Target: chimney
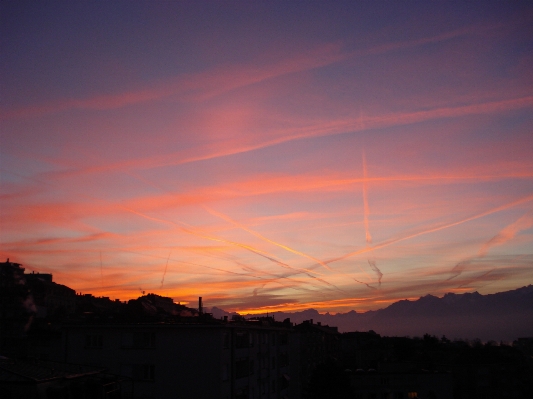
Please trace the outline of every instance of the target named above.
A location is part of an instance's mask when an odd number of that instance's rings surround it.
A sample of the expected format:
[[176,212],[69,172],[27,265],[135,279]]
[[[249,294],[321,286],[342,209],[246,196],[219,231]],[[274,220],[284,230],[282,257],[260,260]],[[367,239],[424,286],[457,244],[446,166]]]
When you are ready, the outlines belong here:
[[224,316],[224,322],[227,323],[228,321],[228,316],[226,316],[228,315]]
[[310,324],[313,324],[313,319],[310,319]]
[[203,313],[202,298],[203,297],[199,297],[199,306],[198,310],[200,315],[204,314]]

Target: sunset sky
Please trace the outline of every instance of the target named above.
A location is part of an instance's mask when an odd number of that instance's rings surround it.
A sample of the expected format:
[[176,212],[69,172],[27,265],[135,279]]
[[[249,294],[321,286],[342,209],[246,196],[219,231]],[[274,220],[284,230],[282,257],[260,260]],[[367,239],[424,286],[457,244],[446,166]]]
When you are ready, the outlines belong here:
[[533,6],[532,2],[274,1],[145,1],[31,2],[2,0],[0,15],[0,174],[0,257],[22,264],[29,271],[53,274],[54,280],[79,292],[128,300],[150,291],[193,306],[201,295],[206,306],[251,313],[312,308],[331,313],[382,308],[395,301],[454,292],[494,293],[533,284]]

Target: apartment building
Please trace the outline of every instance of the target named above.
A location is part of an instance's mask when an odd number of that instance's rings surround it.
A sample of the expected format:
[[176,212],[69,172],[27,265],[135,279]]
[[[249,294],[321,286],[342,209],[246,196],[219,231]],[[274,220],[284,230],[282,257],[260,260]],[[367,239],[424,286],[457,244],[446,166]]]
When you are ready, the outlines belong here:
[[290,323],[281,323],[266,319],[229,321],[219,321],[211,319],[191,318],[190,322],[174,323],[153,323],[75,324],[63,326],[62,361],[104,367],[110,372],[132,378],[134,382],[134,398],[210,398],[233,399],[284,399],[299,397],[297,390],[297,356],[291,345],[292,331]]

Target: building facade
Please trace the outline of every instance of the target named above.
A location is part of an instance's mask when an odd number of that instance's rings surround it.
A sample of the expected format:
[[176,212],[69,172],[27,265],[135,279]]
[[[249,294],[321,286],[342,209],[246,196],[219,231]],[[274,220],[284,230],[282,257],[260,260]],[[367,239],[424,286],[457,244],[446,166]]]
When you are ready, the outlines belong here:
[[292,330],[289,325],[266,323],[260,320],[241,322],[147,323],[143,324],[84,324],[63,326],[63,361],[104,367],[112,373],[132,378],[134,382],[134,398],[173,398],[278,399],[299,397],[293,378],[296,366],[291,349]]

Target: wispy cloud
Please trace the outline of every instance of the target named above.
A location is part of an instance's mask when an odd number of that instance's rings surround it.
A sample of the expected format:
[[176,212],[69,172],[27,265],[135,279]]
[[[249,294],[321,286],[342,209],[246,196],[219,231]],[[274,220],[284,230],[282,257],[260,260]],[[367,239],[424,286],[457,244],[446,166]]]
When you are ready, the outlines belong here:
[[0,120],[16,118],[27,118],[65,111],[71,109],[106,110],[157,100],[172,96],[180,96],[192,101],[201,101],[241,87],[252,85],[263,81],[285,75],[322,67],[351,58],[382,54],[403,49],[441,42],[492,28],[488,27],[471,26],[419,39],[386,43],[364,49],[352,51],[342,51],[342,46],[338,43],[332,43],[316,47],[310,51],[284,58],[277,62],[264,65],[231,65],[209,71],[179,76],[169,81],[164,81],[153,86],[125,92],[107,95],[101,95],[83,99],[70,99],[22,108],[10,110],[3,110],[0,114]]

